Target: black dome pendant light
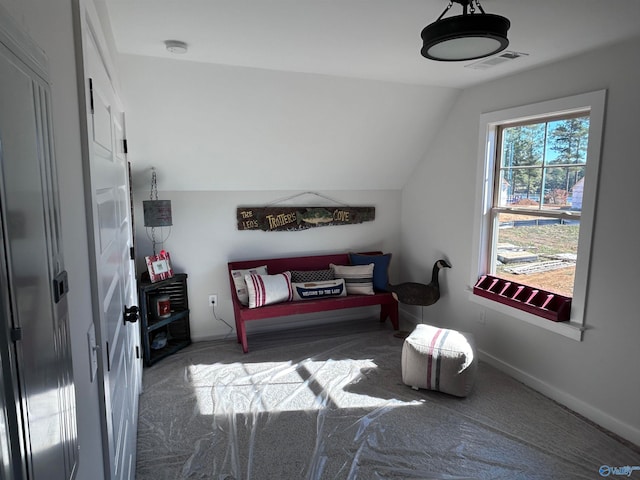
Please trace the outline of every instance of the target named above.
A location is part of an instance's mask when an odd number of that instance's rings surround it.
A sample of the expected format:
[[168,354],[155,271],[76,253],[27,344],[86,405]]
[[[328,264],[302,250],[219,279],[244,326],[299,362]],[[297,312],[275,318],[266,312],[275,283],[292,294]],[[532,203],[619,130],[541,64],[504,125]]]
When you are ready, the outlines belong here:
[[[449,4],[437,20],[424,28],[421,34],[423,41],[421,53],[426,58],[439,61],[466,61],[486,57],[504,50],[508,45],[507,32],[510,26],[510,21],[502,16],[485,13],[478,0],[450,0]],[[443,19],[443,17],[455,2],[463,6],[463,14]],[[477,8],[481,13],[476,13]]]

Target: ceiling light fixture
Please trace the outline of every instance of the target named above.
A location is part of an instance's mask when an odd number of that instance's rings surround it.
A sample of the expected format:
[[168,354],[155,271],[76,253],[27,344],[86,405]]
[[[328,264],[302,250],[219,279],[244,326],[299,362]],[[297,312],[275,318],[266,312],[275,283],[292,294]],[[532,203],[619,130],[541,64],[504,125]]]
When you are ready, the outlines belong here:
[[187,52],[188,46],[186,42],[175,40],[167,40],[164,42],[167,50],[168,51],[175,54],[183,54]]
[[[466,61],[486,57],[504,50],[509,44],[507,37],[507,32],[510,26],[510,21],[502,16],[485,13],[478,0],[450,0],[449,4],[437,20],[424,28],[421,34],[423,41],[421,53],[426,58],[439,61]],[[444,15],[449,11],[454,2],[462,5],[464,14],[443,19]]]

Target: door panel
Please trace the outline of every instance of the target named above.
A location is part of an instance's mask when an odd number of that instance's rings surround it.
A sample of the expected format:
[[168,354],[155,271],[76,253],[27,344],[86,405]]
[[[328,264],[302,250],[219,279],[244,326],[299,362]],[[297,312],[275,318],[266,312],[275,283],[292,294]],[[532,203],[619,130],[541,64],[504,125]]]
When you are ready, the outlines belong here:
[[[73,477],[77,464],[77,449],[75,415],[75,395],[73,383],[66,289],[53,291],[54,279],[62,277],[64,267],[61,249],[56,171],[52,145],[49,88],[40,70],[34,71],[29,65],[33,59],[23,60],[12,53],[2,23],[7,19],[0,19],[0,206],[1,233],[0,278],[2,296],[1,327],[2,355],[2,394],[9,398],[5,405],[11,436],[12,478],[46,479],[67,479]],[[14,50],[23,55],[25,51],[22,45]],[[24,468],[17,466],[23,458]]]
[[116,205],[113,196],[113,188],[96,190],[95,197],[95,201],[97,205],[97,221],[99,232],[99,251],[101,255],[105,254],[116,240]]
[[111,110],[107,100],[100,94],[101,89],[99,88],[94,89],[93,99],[94,111],[92,119],[93,123],[93,134],[94,148],[98,151],[98,147],[102,147],[105,151],[101,152],[107,159],[110,155],[113,141],[111,134]]
[[86,87],[89,94],[87,105],[94,107],[87,116],[91,204],[94,251],[93,263],[97,280],[94,290],[98,316],[97,335],[103,348],[100,367],[104,414],[105,469],[111,480],[132,480],[134,476],[139,384],[137,371],[141,360],[136,358],[136,348],[139,343],[138,324],[125,323],[123,319],[124,307],[137,304],[135,276],[131,275],[133,262],[130,256],[132,233],[130,217],[128,164],[122,147],[124,135],[124,119],[91,28],[83,28],[83,48],[85,64]]

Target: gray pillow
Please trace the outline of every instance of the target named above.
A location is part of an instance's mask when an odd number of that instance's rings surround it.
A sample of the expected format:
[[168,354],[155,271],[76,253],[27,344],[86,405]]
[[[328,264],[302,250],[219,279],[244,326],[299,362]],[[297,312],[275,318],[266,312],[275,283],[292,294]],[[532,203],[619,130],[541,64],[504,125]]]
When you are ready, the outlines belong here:
[[298,271],[291,271],[291,281],[295,283],[318,282],[323,281],[334,280],[334,272],[331,268],[326,270]]

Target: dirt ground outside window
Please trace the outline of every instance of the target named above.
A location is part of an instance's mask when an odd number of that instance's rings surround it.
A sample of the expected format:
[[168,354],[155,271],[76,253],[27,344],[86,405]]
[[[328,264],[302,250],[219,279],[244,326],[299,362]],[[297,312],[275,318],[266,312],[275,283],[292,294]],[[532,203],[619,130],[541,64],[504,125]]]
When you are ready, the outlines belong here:
[[[577,254],[579,225],[542,225],[540,226],[526,226],[507,228],[500,228],[499,233],[498,243],[512,245],[539,256],[535,262],[511,263],[497,266],[496,271],[496,276],[543,289],[566,296],[572,296],[575,276],[575,263],[567,261],[567,267],[552,270],[523,274],[506,273],[505,268],[534,265],[539,262],[552,259],[556,255]],[[501,215],[500,221],[512,221]],[[521,220],[523,216],[514,216]]]
[[516,275],[505,272],[497,271],[496,276],[504,279],[511,280],[531,286],[541,288],[548,291],[562,295],[571,297],[573,294],[573,290],[575,270],[575,266],[567,268],[534,274],[520,275]]

